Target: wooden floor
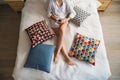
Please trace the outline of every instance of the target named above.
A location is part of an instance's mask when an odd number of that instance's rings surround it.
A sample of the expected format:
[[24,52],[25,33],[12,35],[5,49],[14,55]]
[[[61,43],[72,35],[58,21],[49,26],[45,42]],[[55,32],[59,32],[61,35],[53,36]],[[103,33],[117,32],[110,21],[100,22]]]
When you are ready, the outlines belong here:
[[[0,5],[0,80],[13,80],[13,78],[11,76],[14,66],[16,55],[16,50],[18,38],[19,29],[20,19],[20,14],[17,14],[13,12],[11,8],[10,8],[6,5]],[[103,28],[105,43],[107,51],[107,54],[109,61],[112,74],[112,75],[109,80],[120,80],[120,31],[120,2],[112,2],[112,5],[104,12],[100,12],[100,20]]]
[[120,1],[115,1],[117,2],[112,2],[112,6],[111,4],[110,6],[105,12],[101,12],[99,13],[100,15],[100,20],[102,25],[104,36],[105,43],[107,51],[107,55],[109,60],[111,72],[112,72],[112,76],[111,76],[110,80],[120,80]]
[[19,29],[20,19],[20,13],[19,15],[15,13],[13,12],[15,11],[10,10],[12,9],[8,7],[10,6],[4,5],[0,5],[0,80],[13,80],[13,78],[11,76],[14,66],[16,54],[16,50],[18,38]]

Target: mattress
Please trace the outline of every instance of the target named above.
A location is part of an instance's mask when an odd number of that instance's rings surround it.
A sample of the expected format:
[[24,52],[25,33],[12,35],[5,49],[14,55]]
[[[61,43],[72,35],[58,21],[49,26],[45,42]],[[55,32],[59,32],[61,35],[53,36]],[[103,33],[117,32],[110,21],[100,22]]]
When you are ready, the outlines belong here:
[[[60,54],[59,62],[56,64],[55,64],[52,59],[51,66],[51,71],[52,72],[48,73],[38,70],[28,68],[24,68],[23,65],[24,65],[30,49],[31,43],[28,36],[25,31],[26,28],[39,21],[44,20],[42,19],[48,20],[47,15],[47,8],[48,0],[27,0],[25,4],[25,6],[22,11],[21,23],[20,28],[18,45],[17,50],[17,54],[16,61],[13,73],[14,80],[107,80],[111,74],[108,61],[106,54],[106,50],[105,48],[102,30],[101,25],[99,20],[99,16],[97,11],[97,7],[100,5],[98,1],[96,0],[77,0],[75,1],[79,1],[79,5],[77,2],[77,5],[87,12],[91,13],[91,15],[82,23],[80,27],[76,27],[73,23],[70,22],[66,32],[65,38],[65,42],[67,47],[67,52],[69,52],[69,50],[73,41],[74,37],[75,34],[78,33],[85,35],[89,37],[95,38],[100,40],[101,42],[96,54],[96,66],[93,66],[87,63],[82,61],[78,61],[77,59],[72,58],[75,64],[75,66],[70,66],[66,63],[61,55]],[[56,40],[56,37],[55,37],[51,40],[47,40],[49,41],[44,42],[44,44],[54,44]],[[73,3],[75,3],[74,1]],[[49,25],[49,22],[48,23]]]

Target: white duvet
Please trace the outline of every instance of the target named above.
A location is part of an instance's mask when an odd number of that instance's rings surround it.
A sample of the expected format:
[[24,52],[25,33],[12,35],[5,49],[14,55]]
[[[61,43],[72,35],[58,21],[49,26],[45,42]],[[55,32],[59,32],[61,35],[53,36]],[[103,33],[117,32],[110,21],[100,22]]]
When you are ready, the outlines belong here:
[[[74,24],[70,23],[68,28],[66,32],[66,38],[65,42],[67,46],[67,50],[68,52],[70,48],[73,40],[74,39],[74,35],[78,32],[79,33],[87,36],[90,37],[101,40],[101,42],[96,54],[96,66],[92,66],[91,64],[81,61],[79,61],[76,59],[72,58],[72,59],[76,65],[74,66],[70,66],[64,61],[62,56],[60,55],[59,61],[58,64],[54,64],[54,63],[52,60],[51,67],[51,72],[49,73],[44,72],[39,70],[31,69],[24,68],[23,66],[26,60],[27,56],[29,52],[30,46],[31,44],[28,36],[24,30],[25,29],[31,25],[37,22],[43,20],[41,19],[46,19],[47,21],[47,11],[46,13],[47,5],[46,0],[28,0],[26,3],[24,9],[23,7],[21,22],[19,36],[19,40],[18,44],[17,53],[16,64],[13,72],[13,76],[15,80],[107,80],[111,74],[109,67],[108,60],[106,54],[105,46],[104,44],[103,35],[99,18],[97,11],[97,8],[99,5],[98,1],[94,0],[75,0],[80,2],[76,4],[86,11],[92,14],[82,23],[80,27],[76,27]],[[53,40],[49,40],[43,44],[54,44],[56,40],[56,38],[51,39]],[[76,3],[75,1],[74,3]]]

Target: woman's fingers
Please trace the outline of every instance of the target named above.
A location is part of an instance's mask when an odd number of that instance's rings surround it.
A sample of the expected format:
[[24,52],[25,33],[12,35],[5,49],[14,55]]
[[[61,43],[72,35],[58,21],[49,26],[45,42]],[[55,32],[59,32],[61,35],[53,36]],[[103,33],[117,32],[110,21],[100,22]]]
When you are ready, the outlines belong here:
[[63,18],[61,21],[62,25],[65,21]]
[[68,22],[68,19],[64,18],[66,19],[62,19],[61,22],[63,24]]

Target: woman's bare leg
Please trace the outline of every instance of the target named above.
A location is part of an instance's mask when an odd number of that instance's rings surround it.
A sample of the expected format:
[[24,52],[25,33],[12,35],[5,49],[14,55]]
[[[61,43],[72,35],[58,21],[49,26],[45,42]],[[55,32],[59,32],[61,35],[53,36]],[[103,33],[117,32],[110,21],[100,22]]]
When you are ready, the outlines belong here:
[[63,44],[61,51],[63,55],[65,58],[66,62],[70,65],[74,65],[73,61],[71,60],[66,51],[66,47],[64,43]]
[[[64,42],[62,45],[61,51],[66,60],[66,62],[70,65],[74,65],[74,64],[68,55],[66,51],[66,48]],[[56,61],[57,64],[58,61],[58,57],[57,50],[56,48],[55,54],[54,61]],[[59,33],[59,29],[58,28],[54,28],[56,29],[53,29],[57,36],[58,38],[59,35],[58,31]],[[63,35],[63,37],[64,37],[64,36]],[[58,41],[58,40],[57,39],[57,41]],[[56,54],[57,54],[57,55],[56,56]]]
[[58,34],[57,38],[58,36],[57,42],[57,46],[56,47],[54,59],[55,63],[59,62],[58,61],[58,57],[60,52],[62,48],[64,35],[67,25],[67,23],[63,23],[65,24],[62,24],[58,30]]

